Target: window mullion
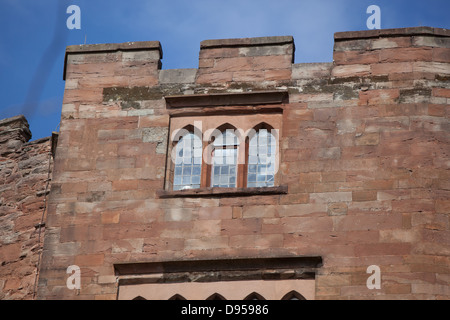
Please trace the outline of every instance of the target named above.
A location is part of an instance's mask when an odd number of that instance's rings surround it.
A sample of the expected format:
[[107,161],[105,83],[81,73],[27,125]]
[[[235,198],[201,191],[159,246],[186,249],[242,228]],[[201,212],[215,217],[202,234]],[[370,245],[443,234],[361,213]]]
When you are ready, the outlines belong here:
[[236,186],[239,188],[246,188],[247,186],[248,161],[248,139],[246,139],[243,146],[237,149],[239,150],[238,159],[240,159],[238,166],[238,178],[239,184]]
[[212,164],[211,162],[213,149],[211,152],[207,152],[209,147],[209,143],[207,141],[203,141],[202,144],[202,166],[201,183],[201,187],[205,188],[211,186],[211,170]]

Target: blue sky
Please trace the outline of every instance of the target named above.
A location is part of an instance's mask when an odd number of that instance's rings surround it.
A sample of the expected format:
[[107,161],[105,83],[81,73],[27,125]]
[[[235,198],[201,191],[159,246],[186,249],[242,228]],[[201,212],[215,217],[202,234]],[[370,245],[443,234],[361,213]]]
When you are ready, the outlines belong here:
[[[170,0],[0,0],[0,92],[2,97],[0,105],[0,119],[21,114],[27,116],[33,135],[32,140],[48,136],[58,128],[64,91],[63,70],[65,46],[75,44],[110,43],[157,40],[161,42],[164,54],[163,69],[186,68],[197,68],[200,41],[210,39],[287,35],[294,36],[296,47],[295,62],[332,62],[333,34],[340,31],[366,30],[367,6],[374,4],[381,8],[381,28],[394,28],[420,26],[450,28],[450,0],[316,0],[312,1],[294,0],[192,0],[188,1]],[[66,13],[67,6],[75,4],[81,8],[81,30],[68,30],[65,21],[70,15]]]

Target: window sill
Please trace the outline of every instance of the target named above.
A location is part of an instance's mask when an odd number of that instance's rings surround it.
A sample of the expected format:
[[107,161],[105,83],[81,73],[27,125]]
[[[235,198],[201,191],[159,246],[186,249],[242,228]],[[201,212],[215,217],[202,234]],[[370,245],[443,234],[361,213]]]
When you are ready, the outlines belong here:
[[287,184],[282,186],[268,187],[239,188],[203,188],[183,190],[172,191],[164,190],[158,190],[156,195],[160,198],[167,198],[190,197],[241,197],[245,196],[266,195],[287,194],[288,188]]

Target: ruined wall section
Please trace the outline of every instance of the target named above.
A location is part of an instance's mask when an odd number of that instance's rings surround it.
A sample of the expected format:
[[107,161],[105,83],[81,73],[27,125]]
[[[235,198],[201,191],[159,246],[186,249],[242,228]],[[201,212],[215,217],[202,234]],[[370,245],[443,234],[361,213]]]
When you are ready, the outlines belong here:
[[[51,174],[52,160],[50,156],[51,147],[50,138],[44,138],[29,142],[31,135],[27,121],[24,116],[18,116],[6,119],[0,121],[0,299],[32,299],[33,295],[38,262],[42,247],[45,228],[45,224],[40,226],[42,216],[44,212],[47,180],[49,176],[49,165]],[[41,233],[39,237],[39,227]]]
[[[322,256],[323,264],[316,276],[316,299],[393,298],[448,298],[449,173],[448,160],[450,47],[448,30],[428,28],[401,29],[338,33],[335,37],[334,62],[330,63],[293,64],[294,45],[292,37],[210,40],[201,43],[199,69],[161,70],[162,50],[158,42],[134,43],[69,47],[66,56],[66,87],[63,105],[60,137],[56,155],[39,289],[39,298],[94,299],[116,299],[118,287],[114,263],[290,256]],[[164,188],[170,111],[166,107],[165,96],[216,93],[256,92],[267,90],[287,90],[290,102],[283,104],[283,121],[281,137],[281,184],[287,186],[287,194],[239,196],[182,197],[160,198],[157,193]],[[66,288],[66,268],[73,264],[80,266],[82,289],[71,291]],[[367,266],[379,265],[382,273],[382,289],[370,291],[366,286]]]

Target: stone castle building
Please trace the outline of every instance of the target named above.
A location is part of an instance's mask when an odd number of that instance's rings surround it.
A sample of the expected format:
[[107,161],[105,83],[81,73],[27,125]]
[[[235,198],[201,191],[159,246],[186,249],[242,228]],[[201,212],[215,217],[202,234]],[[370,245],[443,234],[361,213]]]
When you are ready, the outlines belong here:
[[[1,212],[0,217],[0,299],[190,299],[450,299],[449,227],[450,199],[450,30],[425,27],[335,33],[333,63],[294,63],[295,42],[291,36],[202,41],[197,69],[161,70],[162,48],[158,41],[71,46],[67,47],[64,70],[65,88],[60,131],[51,138],[28,142],[30,135],[25,118],[17,117],[0,121]],[[79,275],[79,288],[66,285]],[[79,272],[67,273],[75,265]]]

